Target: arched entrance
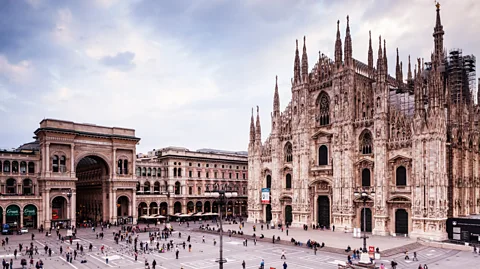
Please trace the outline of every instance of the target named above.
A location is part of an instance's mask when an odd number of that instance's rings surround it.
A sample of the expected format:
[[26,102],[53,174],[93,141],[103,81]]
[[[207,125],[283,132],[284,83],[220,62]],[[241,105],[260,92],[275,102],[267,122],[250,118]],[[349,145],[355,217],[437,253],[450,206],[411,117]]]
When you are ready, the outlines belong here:
[[152,215],[154,215],[158,213],[158,204],[155,202],[151,202],[149,208],[149,213],[150,217]]
[[148,215],[148,207],[146,203],[145,202],[141,202],[138,207],[138,215],[136,215],[140,218],[141,216]]
[[[372,232],[372,212],[370,208],[362,208],[361,211],[361,224],[360,224],[362,233],[364,231],[365,231],[364,227],[365,223],[364,218],[366,218],[366,232]],[[364,211],[365,209],[365,213],[364,215]]]
[[109,167],[103,158],[93,155],[89,155],[79,160],[75,170],[77,179],[76,186],[76,204],[77,208],[93,208],[94,210],[77,211],[77,217],[79,222],[87,221],[91,221],[95,222],[100,221],[105,221],[109,220],[109,216],[113,216],[114,212],[109,207],[109,199],[116,199],[113,197],[109,197],[108,189],[106,185],[109,177]]
[[54,228],[58,227],[63,228],[69,226],[71,221],[68,217],[68,206],[69,204],[66,198],[62,196],[56,196],[52,201],[52,205],[51,226]]
[[124,196],[120,196],[117,200],[116,207],[117,205],[117,222],[120,224],[130,223],[131,217],[129,212],[130,210],[130,202],[128,197]]
[[197,201],[196,204],[196,212],[202,212],[202,202],[201,201]]
[[272,209],[270,204],[267,204],[265,210],[266,208],[266,222],[270,222],[272,219]]
[[318,196],[317,201],[317,207],[318,221],[317,225],[324,226],[328,228],[330,225],[330,204],[328,196]]
[[174,214],[181,213],[182,213],[182,206],[180,202],[175,202],[174,205]]
[[160,214],[164,216],[167,216],[168,214],[168,206],[167,202],[162,202],[160,205]]
[[291,224],[293,219],[292,212],[292,206],[290,205],[286,205],[285,208],[285,214],[284,218],[285,220],[285,224],[291,225],[289,224]]
[[23,227],[32,228],[37,228],[37,207],[34,205],[26,205],[23,209]]
[[408,234],[408,212],[404,209],[397,209],[395,213],[395,233],[400,234]]
[[190,200],[187,204],[187,214],[193,213],[194,211],[194,203],[191,201]]
[[211,202],[207,201],[204,203],[204,212],[211,212],[210,203]]
[[226,214],[228,216],[232,215],[233,213],[233,203],[232,201],[228,201],[227,205]]
[[20,207],[16,205],[11,205],[6,208],[6,219],[5,223],[10,225],[11,228],[16,228],[20,226]]

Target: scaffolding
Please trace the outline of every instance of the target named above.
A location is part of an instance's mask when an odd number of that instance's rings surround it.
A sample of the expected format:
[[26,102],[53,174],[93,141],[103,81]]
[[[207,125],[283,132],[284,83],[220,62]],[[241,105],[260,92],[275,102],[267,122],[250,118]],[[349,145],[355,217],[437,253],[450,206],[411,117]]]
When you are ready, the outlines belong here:
[[474,55],[470,55],[462,56],[462,49],[451,49],[446,60],[446,69],[449,83],[448,84],[450,91],[450,96],[452,103],[469,103],[474,101],[472,97],[476,94],[476,59]]

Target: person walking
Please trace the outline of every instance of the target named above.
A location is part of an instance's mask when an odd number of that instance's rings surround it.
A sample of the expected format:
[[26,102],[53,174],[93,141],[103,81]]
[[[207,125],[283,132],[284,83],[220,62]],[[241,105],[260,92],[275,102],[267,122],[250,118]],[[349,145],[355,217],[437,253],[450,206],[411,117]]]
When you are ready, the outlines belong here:
[[287,263],[285,261],[283,264],[283,269],[287,269]]
[[189,252],[191,252],[191,249],[192,247],[190,243],[188,247],[189,247]]
[[156,264],[156,260],[153,260],[152,264],[152,268],[155,269],[157,262]]
[[177,247],[175,254],[176,254],[176,259],[178,259],[179,253],[179,251]]
[[405,258],[403,259],[408,260],[409,260],[408,252],[406,249],[405,254]]
[[205,238],[206,237],[202,236],[202,243],[205,243]]
[[106,261],[106,264],[108,264],[109,258],[108,260],[108,255],[107,253],[105,257]]
[[287,228],[286,230],[286,235],[287,237],[289,232]]
[[414,250],[413,255],[413,257],[412,261],[418,261],[417,254]]
[[264,264],[265,266],[264,259],[262,259],[260,265],[260,269],[264,269]]
[[245,269],[246,267],[246,263],[244,259],[242,263],[242,268]]
[[282,250],[281,260],[282,259],[286,259],[285,254],[285,250]]

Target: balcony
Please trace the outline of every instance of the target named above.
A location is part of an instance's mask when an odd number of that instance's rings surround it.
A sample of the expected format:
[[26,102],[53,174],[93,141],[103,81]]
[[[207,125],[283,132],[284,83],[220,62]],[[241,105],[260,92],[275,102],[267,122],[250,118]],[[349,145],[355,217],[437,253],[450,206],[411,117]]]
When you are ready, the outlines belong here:
[[390,192],[393,194],[411,194],[411,186],[391,186],[390,188]]
[[327,175],[333,175],[333,167],[330,163],[329,165],[317,165],[313,166],[310,170],[311,172],[314,176]]

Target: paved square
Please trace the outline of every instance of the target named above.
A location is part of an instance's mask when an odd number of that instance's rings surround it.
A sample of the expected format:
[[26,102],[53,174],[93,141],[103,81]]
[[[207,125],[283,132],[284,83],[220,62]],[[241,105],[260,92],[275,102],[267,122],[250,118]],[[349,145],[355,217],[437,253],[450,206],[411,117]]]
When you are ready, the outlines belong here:
[[[156,269],[214,269],[219,267],[217,262],[219,247],[218,235],[194,232],[193,229],[198,227],[198,224],[191,224],[189,228],[173,223],[174,229],[180,229],[182,238],[177,231],[167,240],[173,240],[175,244],[183,243],[189,234],[191,238],[192,252],[188,251],[188,242],[185,249],[179,244],[179,260],[176,259],[174,251],[167,251],[163,253],[154,250],[147,254],[140,254],[135,262],[132,246],[123,242],[115,243],[112,234],[119,228],[104,229],[105,239],[97,239],[95,234],[89,229],[78,229],[78,238],[70,246],[69,242],[61,243],[57,237],[49,237],[36,233],[36,240],[31,240],[30,235],[15,235],[9,236],[9,244],[0,249],[0,258],[8,260],[14,259],[14,268],[19,268],[21,259],[26,257],[24,249],[32,243],[38,247],[39,254],[33,256],[34,262],[42,259],[47,269],[66,268],[76,269],[91,268],[109,268],[144,269],[145,258],[151,264],[154,259],[157,264]],[[346,255],[323,252],[319,250],[315,256],[311,249],[289,245],[274,245],[269,242],[257,242],[256,246],[250,238],[247,247],[243,246],[242,239],[224,236],[224,257],[228,262],[223,265],[225,269],[240,269],[242,261],[246,261],[246,268],[258,269],[261,259],[265,260],[265,268],[281,269],[284,261],[288,264],[288,268],[308,269],[327,268],[337,268],[338,263],[345,262]],[[427,264],[432,268],[476,268],[480,255],[469,252],[423,247],[417,251],[418,262],[410,260],[404,260],[404,255],[400,254],[378,260],[377,263],[384,263],[388,266],[393,259],[399,263],[398,268],[417,269],[419,263]],[[83,255],[78,250],[78,256],[71,264],[66,261],[65,251],[77,249],[77,243],[85,249]],[[14,258],[13,250],[18,249],[19,244],[23,244],[23,250]],[[139,241],[148,241],[148,234],[143,233],[139,235]],[[45,245],[52,249],[52,256],[48,257],[44,250]],[[279,259],[283,249],[286,254],[287,260]],[[100,250],[102,245],[106,247],[103,255]],[[89,244],[92,244],[92,252],[88,251]],[[217,242],[216,246],[212,245],[214,238]],[[201,243],[204,235],[206,243]],[[160,240],[160,245],[168,241]],[[409,258],[414,258],[412,250]],[[108,254],[109,264],[105,263]],[[88,263],[79,263],[85,259]],[[60,256],[60,247],[62,247],[62,253]],[[148,245],[154,247],[156,243]],[[66,233],[63,229],[60,233]],[[356,239],[352,239],[354,244]]]

